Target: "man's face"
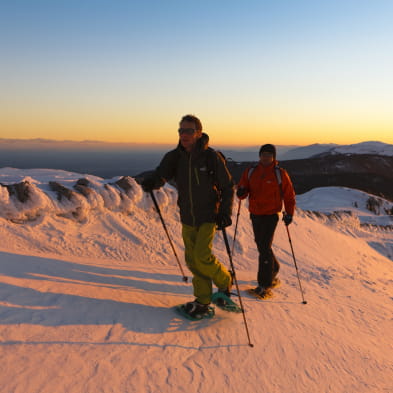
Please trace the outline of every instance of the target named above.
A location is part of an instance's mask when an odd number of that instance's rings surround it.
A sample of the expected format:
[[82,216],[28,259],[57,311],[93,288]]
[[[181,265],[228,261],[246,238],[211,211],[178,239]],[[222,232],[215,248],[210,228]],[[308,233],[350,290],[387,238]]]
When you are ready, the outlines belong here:
[[179,134],[180,144],[184,147],[186,151],[191,151],[197,140],[201,137],[202,133],[202,131],[197,131],[196,128],[195,124],[192,122],[187,121],[183,121],[180,123]]
[[263,166],[269,166],[274,160],[274,158],[273,153],[267,152],[262,152],[260,156],[260,162],[261,162]]

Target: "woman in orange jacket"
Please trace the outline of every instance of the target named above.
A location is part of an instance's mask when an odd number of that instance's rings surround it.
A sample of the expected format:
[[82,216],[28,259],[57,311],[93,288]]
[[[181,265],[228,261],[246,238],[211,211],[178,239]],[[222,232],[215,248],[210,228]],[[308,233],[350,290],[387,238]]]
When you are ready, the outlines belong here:
[[259,263],[257,279],[259,285],[252,291],[260,297],[266,298],[271,296],[271,288],[277,285],[279,281],[276,277],[280,268],[279,263],[272,250],[272,245],[274,234],[278,221],[279,213],[282,209],[283,201],[284,201],[285,212],[283,212],[283,220],[285,225],[289,225],[292,221],[295,208],[295,194],[293,186],[288,173],[283,169],[278,167],[278,163],[276,160],[276,149],[274,145],[266,144],[261,147],[259,153],[260,160],[256,166],[247,168],[243,173],[240,181],[238,185],[237,196],[240,199],[245,199],[248,195],[250,216],[252,223],[255,241],[259,252]]

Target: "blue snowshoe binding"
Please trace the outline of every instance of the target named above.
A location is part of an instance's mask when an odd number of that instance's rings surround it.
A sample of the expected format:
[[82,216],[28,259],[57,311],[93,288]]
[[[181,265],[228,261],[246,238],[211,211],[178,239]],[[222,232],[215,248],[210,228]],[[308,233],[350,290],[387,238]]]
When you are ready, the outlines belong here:
[[212,302],[220,308],[226,311],[233,312],[237,312],[237,313],[242,311],[241,307],[231,299],[228,295],[221,291],[216,291],[212,296]]

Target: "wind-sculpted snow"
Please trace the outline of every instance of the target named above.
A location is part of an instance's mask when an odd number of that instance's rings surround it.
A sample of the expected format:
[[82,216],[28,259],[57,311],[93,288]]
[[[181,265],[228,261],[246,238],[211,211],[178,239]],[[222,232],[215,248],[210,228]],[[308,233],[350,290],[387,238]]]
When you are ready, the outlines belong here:
[[[84,176],[67,172],[46,170],[35,170],[31,176],[20,176],[20,182],[14,182],[21,172],[30,172],[27,170],[21,171],[8,168],[0,177],[1,184],[0,191],[0,216],[16,222],[35,219],[44,215],[57,215],[80,221],[87,219],[91,211],[100,211],[104,209],[128,214],[138,207],[144,209],[149,208],[152,202],[132,177],[118,177],[106,180],[90,175]],[[157,198],[161,206],[172,205],[176,203],[176,191],[171,185],[167,185],[160,190],[156,191]]]
[[[21,222],[34,219],[45,215],[60,216],[80,221],[86,220],[91,212],[107,210],[129,214],[136,209],[148,210],[153,206],[149,195],[143,192],[141,186],[131,177],[117,177],[110,179],[104,179],[94,176],[56,170],[44,169],[23,170],[11,168],[2,168],[0,172],[0,217],[17,222]],[[356,228],[362,225],[373,225],[389,227],[393,224],[393,203],[378,197],[372,196],[364,192],[343,187],[326,187],[314,189],[302,195],[297,195],[297,204],[299,212],[324,222],[334,223],[338,226]],[[169,206],[176,209],[177,192],[175,188],[167,184],[162,189],[155,191],[158,202],[162,208]],[[373,204],[370,212],[370,200]]]
[[[121,214],[126,222],[125,226],[116,219],[105,219],[105,231],[109,230],[112,238],[117,233],[125,233],[123,246],[115,248],[112,241],[97,239],[93,242],[94,246],[89,247],[90,241],[82,238],[78,240],[81,244],[77,247],[71,246],[73,256],[78,253],[85,246],[91,256],[103,251],[107,257],[125,260],[132,255],[133,245],[140,245],[150,241],[150,235],[148,229],[143,241],[136,232],[131,233],[127,227],[129,220],[133,220],[138,232],[156,224],[158,217],[149,194],[144,193],[140,185],[132,177],[119,177],[108,179],[56,170],[21,170],[3,167],[0,171],[0,217],[19,224],[56,217],[82,224],[94,220],[94,216],[111,212]],[[327,187],[313,190],[305,194],[297,196],[297,206],[296,216],[313,220],[328,226],[339,232],[357,236],[365,231],[379,233],[382,240],[384,231],[392,231],[393,223],[393,216],[385,213],[392,210],[392,203],[379,198],[381,209],[377,212],[371,212],[366,208],[370,195],[360,191],[339,187]],[[172,186],[167,184],[159,190],[154,191],[157,200],[167,220],[172,221],[173,230],[179,231],[177,200],[177,190]],[[390,258],[393,254],[393,246],[388,242],[370,242],[373,248],[381,250]],[[55,252],[64,253],[64,244],[58,250],[53,242],[46,244],[39,243],[37,250],[41,247]],[[247,252],[247,247],[239,241],[233,248],[236,253]],[[156,260],[158,254],[148,249],[149,258]],[[68,235],[60,232],[57,237],[62,238]],[[23,237],[28,243],[30,234]],[[164,237],[162,245],[164,251],[166,242]],[[218,247],[224,248],[223,244],[216,242]],[[246,236],[253,238],[250,231]],[[181,241],[177,246],[182,247]]]

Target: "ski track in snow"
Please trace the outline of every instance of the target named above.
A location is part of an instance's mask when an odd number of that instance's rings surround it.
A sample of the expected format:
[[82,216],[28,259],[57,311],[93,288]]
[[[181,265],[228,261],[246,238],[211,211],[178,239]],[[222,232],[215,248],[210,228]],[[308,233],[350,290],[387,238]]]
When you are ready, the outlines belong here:
[[[228,313],[216,308],[216,318],[197,322],[184,320],[173,312],[172,306],[193,299],[191,285],[183,282],[170,246],[149,198],[140,194],[129,212],[103,207],[90,210],[83,221],[64,217],[51,210],[29,221],[17,224],[0,217],[0,351],[2,362],[1,391],[9,393],[118,392],[206,392],[333,393],[392,393],[392,302],[393,298],[392,231],[379,228],[363,228],[355,217],[341,217],[334,221],[298,210],[293,224],[289,227],[307,305],[303,305],[286,230],[280,221],[273,247],[281,263],[281,285],[270,300],[260,301],[247,295],[244,290],[255,285],[257,256],[246,206],[242,207],[233,258],[242,295],[253,348],[248,346],[242,315]],[[180,226],[173,190],[169,188],[158,193],[161,207],[178,254],[184,266]],[[229,265],[221,233],[217,233],[213,248],[218,258]],[[234,225],[227,232],[232,238]]]

